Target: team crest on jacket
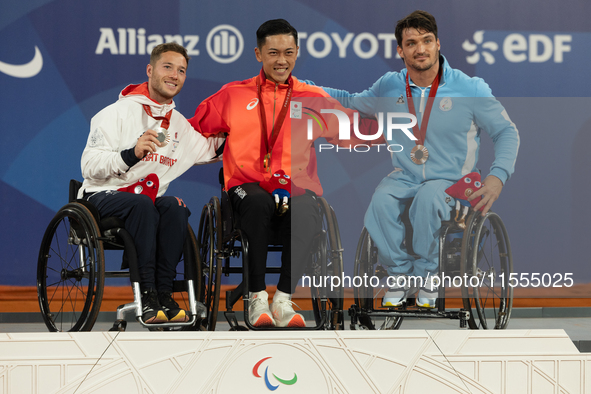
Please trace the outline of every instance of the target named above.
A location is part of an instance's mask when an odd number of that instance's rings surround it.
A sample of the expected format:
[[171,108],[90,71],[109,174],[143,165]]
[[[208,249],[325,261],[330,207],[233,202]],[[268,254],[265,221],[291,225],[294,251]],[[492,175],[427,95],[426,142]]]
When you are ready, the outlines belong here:
[[290,108],[290,118],[295,119],[302,119],[302,104],[301,102],[291,101]]
[[91,134],[89,138],[89,146],[92,147],[102,146],[103,144],[103,135],[101,131],[97,128]]
[[453,105],[452,99],[449,97],[444,97],[446,98],[442,98],[439,104],[439,106],[440,110],[446,112],[452,109]]

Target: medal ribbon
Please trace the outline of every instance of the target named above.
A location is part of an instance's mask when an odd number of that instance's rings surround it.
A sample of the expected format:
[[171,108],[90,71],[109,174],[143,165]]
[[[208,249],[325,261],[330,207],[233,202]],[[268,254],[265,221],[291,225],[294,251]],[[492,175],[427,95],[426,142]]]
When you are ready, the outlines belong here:
[[167,130],[169,126],[172,113],[172,108],[171,110],[167,112],[165,116],[153,116],[151,109],[149,105],[143,104],[143,107],[145,111],[148,115],[149,116],[156,120],[162,120],[161,127]]
[[293,80],[290,75],[289,80],[289,84],[283,105],[273,127],[272,134],[270,140],[267,136],[267,126],[266,115],[262,95],[262,85],[259,76],[257,80],[257,90],[259,101],[259,113],[263,137],[267,153],[263,159],[263,166],[270,171],[270,156],[274,145],[277,139],[278,135],[286,116],[290,104],[293,87]]
[[[421,121],[420,129],[418,125],[413,126],[413,135],[417,138],[416,145],[424,145],[424,141],[426,136],[427,127],[431,111],[438,88],[440,77],[443,69],[440,67],[439,71],[434,81],[432,82],[430,91],[425,108],[425,112]],[[406,82],[406,96],[407,94],[409,112],[416,117],[416,112],[409,82],[409,76],[407,71]]]

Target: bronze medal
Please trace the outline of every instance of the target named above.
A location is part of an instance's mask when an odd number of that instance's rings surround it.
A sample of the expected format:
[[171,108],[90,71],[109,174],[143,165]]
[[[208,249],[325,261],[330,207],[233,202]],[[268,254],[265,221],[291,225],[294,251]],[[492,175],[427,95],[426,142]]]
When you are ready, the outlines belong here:
[[425,164],[428,159],[429,155],[428,149],[425,146],[421,145],[415,145],[412,149],[410,155],[411,160],[416,164],[418,165]]

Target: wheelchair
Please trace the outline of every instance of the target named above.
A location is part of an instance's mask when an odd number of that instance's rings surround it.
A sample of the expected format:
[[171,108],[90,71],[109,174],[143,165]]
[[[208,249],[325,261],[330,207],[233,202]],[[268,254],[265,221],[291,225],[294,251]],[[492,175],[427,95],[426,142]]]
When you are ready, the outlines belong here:
[[[105,278],[131,278],[134,302],[117,307],[116,321],[110,331],[125,331],[127,323],[124,317],[126,313],[133,313],[140,324],[152,330],[194,330],[199,328],[199,322],[203,317],[203,311],[198,311],[198,296],[202,291],[202,285],[197,241],[193,231],[189,225],[183,251],[184,274],[182,279],[177,277],[174,283],[173,292],[187,292],[187,299],[176,297],[176,301],[190,313],[190,321],[178,323],[145,324],[142,320],[142,308],[135,246],[121,219],[114,217],[101,218],[95,206],[86,200],[76,199],[81,184],[78,180],[70,180],[69,202],[59,210],[49,224],[44,234],[39,253],[37,271],[37,287],[40,309],[45,323],[49,331],[90,331],[94,325],[98,316],[103,296]],[[105,250],[123,250],[123,259],[121,271],[105,271]]]
[[[514,269],[510,243],[506,229],[499,215],[490,211],[484,216],[471,209],[463,225],[453,220],[443,221],[439,236],[439,278],[443,280],[434,310],[416,307],[414,298],[408,298],[406,303],[398,307],[381,307],[381,301],[388,287],[385,280],[388,276],[386,268],[378,264],[378,252],[366,228],[363,229],[357,246],[354,269],[356,276],[374,276],[379,279],[381,285],[354,288],[355,303],[349,310],[351,321],[350,329],[398,329],[405,317],[460,319],[460,328],[465,328],[467,323],[470,329],[504,329],[508,325],[512,309],[513,289],[509,284],[509,278]],[[460,284],[463,308],[458,311],[445,309],[446,287],[455,287],[454,283]],[[402,218],[406,231],[404,244],[412,255],[412,231],[407,208]],[[455,281],[462,277],[463,283]],[[456,214],[452,210],[452,219]]]
[[[198,232],[198,240],[201,247],[200,256],[204,278],[204,303],[208,311],[206,320],[202,322],[203,328],[210,331],[215,330],[220,300],[221,282],[221,275],[242,274],[242,282],[232,290],[226,291],[226,309],[224,315],[230,326],[230,331],[257,330],[269,330],[270,328],[259,328],[253,326],[248,318],[249,295],[248,288],[248,278],[249,244],[246,234],[237,228],[228,194],[223,188],[223,172],[220,170],[220,182],[222,186],[222,194],[221,201],[216,195],[203,207]],[[321,197],[317,197],[318,211],[322,218],[322,230],[315,236],[305,274],[312,278],[311,283],[320,283],[322,278],[329,276],[343,276],[343,251],[336,216],[331,206]],[[302,328],[271,328],[275,330],[333,330],[344,329],[343,304],[344,289],[341,287],[330,289],[326,286],[311,287],[311,295],[315,326]],[[233,307],[240,298],[243,298],[244,312],[244,325],[239,324]],[[269,252],[282,251],[282,245],[275,239],[269,245]],[[266,274],[278,274],[281,268],[267,266]]]

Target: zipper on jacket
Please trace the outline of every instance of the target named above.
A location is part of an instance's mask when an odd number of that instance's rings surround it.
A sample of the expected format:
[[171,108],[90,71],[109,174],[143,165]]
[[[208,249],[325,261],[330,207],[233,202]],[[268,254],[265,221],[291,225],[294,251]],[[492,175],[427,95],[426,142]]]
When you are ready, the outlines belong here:
[[275,122],[275,117],[276,105],[277,95],[278,83],[276,83],[275,86],[274,95],[274,99],[273,104],[274,104],[273,108],[272,125],[272,130],[271,134],[272,136],[274,132]]
[[427,88],[428,87],[422,88],[418,86],[417,86],[421,91],[421,98],[419,108],[419,112],[422,113],[424,112],[424,107],[425,103],[424,102],[425,92]]

